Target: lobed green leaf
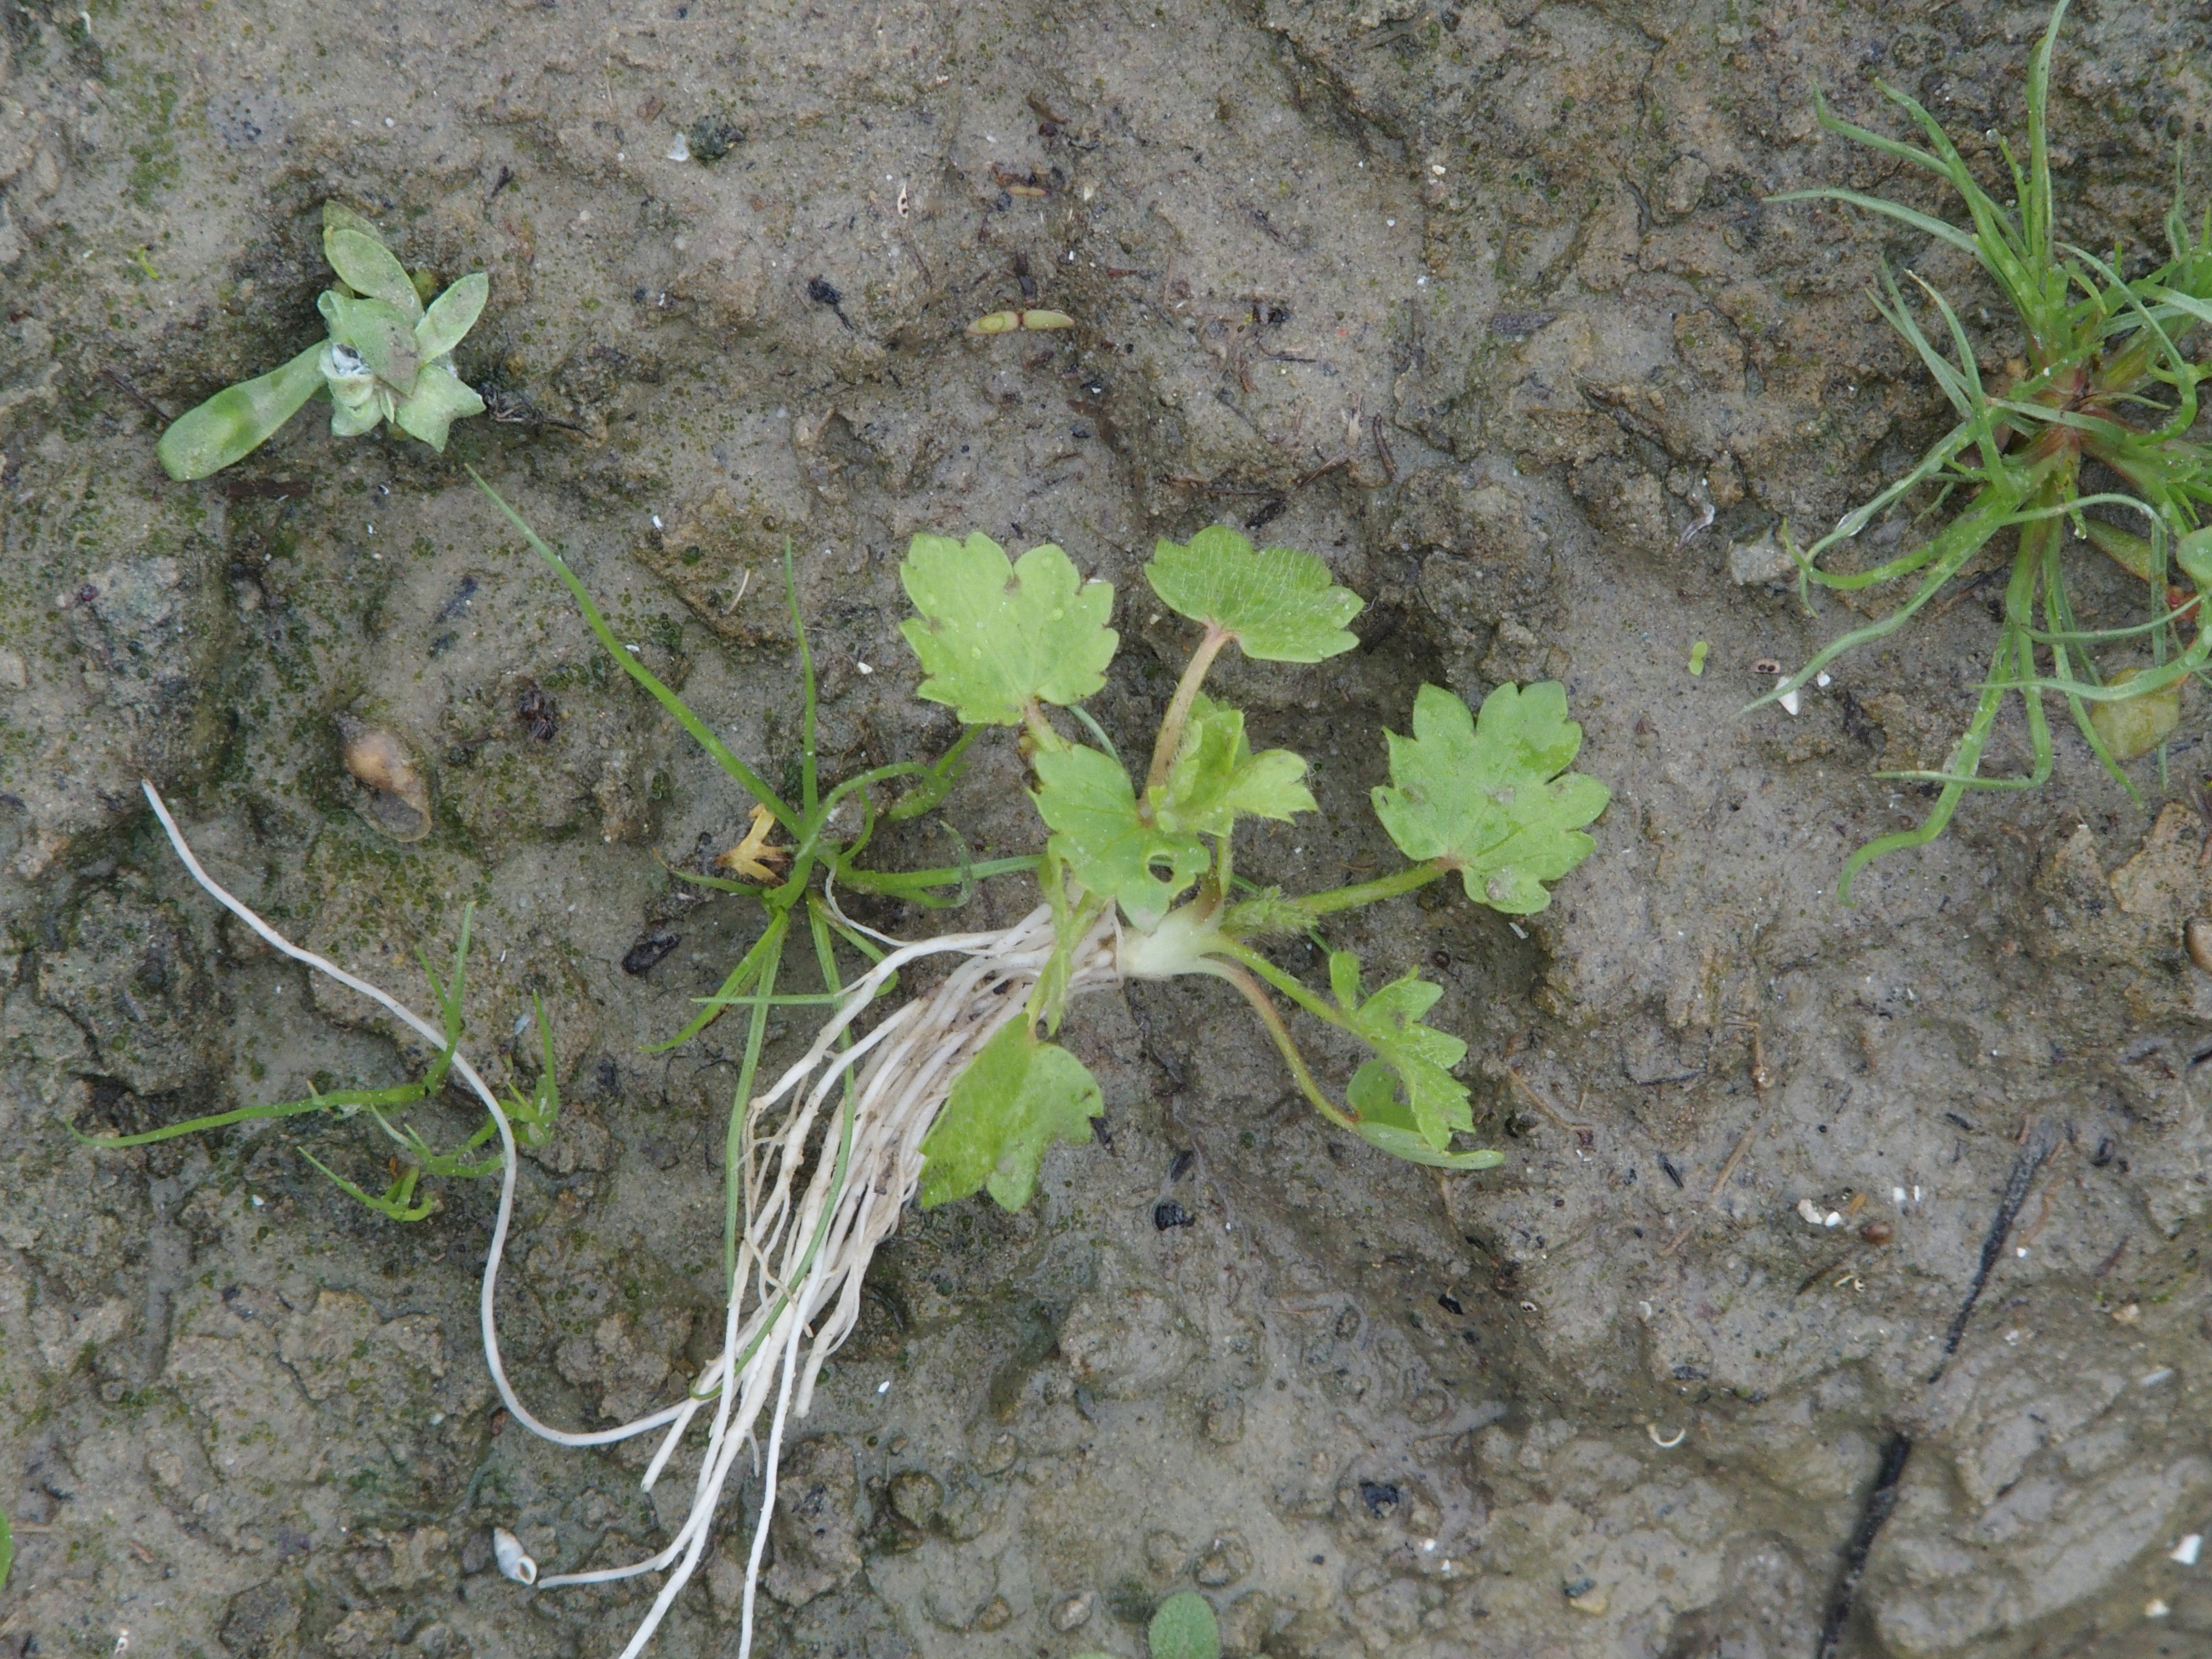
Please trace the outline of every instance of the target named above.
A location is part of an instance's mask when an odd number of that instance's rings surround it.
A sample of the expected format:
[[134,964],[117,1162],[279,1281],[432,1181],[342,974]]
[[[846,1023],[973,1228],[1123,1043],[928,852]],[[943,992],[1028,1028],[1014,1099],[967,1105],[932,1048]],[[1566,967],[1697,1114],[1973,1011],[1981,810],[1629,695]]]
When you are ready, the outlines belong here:
[[1398,1098],[1397,1076],[1390,1066],[1380,1060],[1368,1062],[1355,1073],[1346,1091],[1346,1101],[1359,1115],[1356,1131],[1370,1143],[1397,1158],[1428,1166],[1459,1171],[1471,1171],[1498,1167],[1504,1160],[1504,1152],[1488,1148],[1458,1153],[1437,1150],[1420,1131],[1409,1105]]
[[1157,925],[1174,900],[1208,866],[1208,854],[1197,836],[1146,823],[1139,813],[1130,779],[1119,763],[1097,750],[1073,745],[1059,750],[1040,750],[1033,759],[1041,787],[1035,797],[1039,812],[1054,833],[1048,842],[1050,854],[1063,861],[1085,890],[1118,902],[1133,925],[1146,929]]
[[1004,1026],[962,1071],[942,1113],[922,1143],[921,1206],[927,1209],[986,1190],[1005,1210],[1020,1210],[1033,1194],[1042,1156],[1054,1139],[1080,1143],[1091,1138],[1090,1121],[1103,1112],[1101,1089],[1085,1066],[1064,1048],[1036,1040],[1024,1020],[1017,1019]]
[[[1352,1030],[1376,1052],[1384,1070],[1379,1074],[1364,1066],[1354,1078],[1355,1094],[1347,1097],[1364,1121],[1370,1117],[1380,1126],[1395,1125],[1415,1136],[1431,1152],[1444,1154],[1453,1133],[1473,1129],[1468,1090],[1450,1074],[1468,1052],[1465,1042],[1420,1023],[1442,994],[1442,987],[1413,976],[1401,977],[1362,999],[1358,959],[1351,952],[1332,951],[1328,963],[1332,991]],[[1389,1076],[1405,1089],[1406,1100],[1400,1104]]]
[[416,376],[414,392],[392,411],[392,424],[441,452],[445,448],[452,421],[482,413],[485,406],[481,397],[443,363],[427,365]]
[[1200,695],[1195,698],[1156,809],[1161,828],[1185,833],[1228,836],[1238,812],[1285,822],[1298,812],[1317,811],[1314,799],[1302,781],[1307,763],[1291,750],[1274,750],[1254,755],[1245,737],[1243,713]]
[[926,674],[917,695],[952,706],[966,724],[1019,725],[1030,703],[1075,704],[1100,689],[1119,637],[1107,624],[1114,589],[1103,580],[1084,581],[1063,550],[1049,544],[1031,549],[1014,562],[988,538],[976,532],[963,542],[935,535],[916,535],[901,567],[902,583],[920,615],[901,625]]
[[1350,651],[1358,641],[1345,627],[1364,606],[1359,596],[1334,585],[1326,564],[1310,554],[1279,546],[1255,551],[1248,539],[1232,529],[1216,526],[1196,533],[1187,545],[1163,540],[1146,568],[1146,578],[1161,600],[1183,617],[1215,627],[1236,640],[1246,655],[1257,659],[1312,663]]
[[1373,790],[1376,815],[1402,853],[1416,860],[1440,860],[1460,872],[1469,897],[1509,915],[1528,914],[1546,908],[1551,896],[1542,884],[1565,876],[1595,851],[1594,840],[1579,830],[1605,811],[1611,795],[1605,785],[1584,775],[1566,773],[1582,744],[1582,727],[1567,719],[1565,690],[1548,681],[1525,689],[1502,684],[1484,701],[1479,722],[1458,697],[1436,686],[1423,686],[1415,701],[1412,738],[1388,733],[1392,785]]

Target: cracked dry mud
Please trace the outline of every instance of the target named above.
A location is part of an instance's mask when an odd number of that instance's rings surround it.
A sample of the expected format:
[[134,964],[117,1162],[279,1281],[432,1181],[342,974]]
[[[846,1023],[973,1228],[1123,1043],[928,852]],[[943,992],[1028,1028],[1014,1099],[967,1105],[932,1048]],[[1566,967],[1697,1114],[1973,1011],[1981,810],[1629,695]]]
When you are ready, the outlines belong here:
[[[783,1474],[762,1651],[895,1659],[1138,1653],[1154,1604],[1198,1587],[1236,1655],[1808,1659],[1890,1435],[1914,1443],[1839,1650],[1898,1657],[2191,1654],[2212,1644],[2212,1570],[2167,1559],[2212,1517],[2204,1048],[2212,993],[2180,930],[2209,912],[2202,692],[2138,806],[2066,734],[2051,788],[1970,801],[1948,837],[1832,892],[1846,852],[1921,809],[1870,769],[1941,759],[1988,647],[1980,595],[1852,659],[1796,719],[1740,707],[1853,616],[1840,599],[1808,617],[1759,550],[1781,518],[1827,523],[1928,440],[1939,400],[1863,297],[1883,253],[1980,302],[1957,258],[1771,192],[1832,182],[1944,203],[1813,127],[1809,83],[1863,118],[1885,75],[1968,135],[2018,129],[2038,9],[1866,4],[733,3],[72,7],[37,0],[0,30],[0,1500],[16,1525],[0,1655],[581,1656],[617,1651],[649,1590],[526,1591],[492,1569],[489,1528],[507,1524],[550,1571],[615,1563],[663,1536],[638,1449],[563,1453],[504,1423],[477,1349],[472,1305],[492,1194],[448,1182],[437,1215],[401,1228],[337,1195],[300,1152],[381,1185],[371,1129],[300,1119],[103,1156],[70,1136],[404,1077],[421,1053],[223,919],[175,866],[136,792],[163,787],[212,869],[294,935],[425,1006],[414,957],[477,903],[468,1010],[480,1063],[527,1077],[529,997],[545,997],[567,1103],[556,1140],[528,1161],[501,1311],[518,1387],[568,1425],[670,1398],[712,1343],[728,1038],[651,1055],[750,939],[758,913],[672,884],[665,869],[738,838],[744,802],[596,652],[567,598],[466,483],[471,461],[568,552],[637,653],[773,777],[797,744],[796,670],[776,565],[787,537],[824,682],[823,750],[834,774],[933,750],[950,718],[913,700],[895,565],[917,529],[1055,542],[1116,587],[1125,653],[1096,709],[1124,744],[1151,726],[1188,641],[1147,604],[1138,568],[1155,538],[1226,520],[1318,553],[1368,600],[1359,653],[1321,669],[1231,668],[1260,740],[1310,756],[1323,815],[1255,835],[1243,868],[1314,885],[1380,868],[1389,849],[1363,805],[1417,685],[1561,678],[1613,800],[1593,858],[1530,922],[1402,898],[1340,932],[1380,969],[1438,975],[1501,1170],[1438,1180],[1319,1126],[1227,993],[1136,988],[1079,1005],[1066,1038],[1105,1085],[1108,1139],[1052,1153],[1033,1207],[909,1213]],[[313,416],[208,484],[172,485],[153,464],[158,421],[312,340],[323,200],[372,214],[409,265],[493,280],[459,368],[495,404],[440,457],[410,441],[331,440]],[[2053,96],[2067,232],[2093,246],[2158,246],[2178,136],[2202,201],[2212,82],[2203,6],[2105,3],[2074,14]],[[411,845],[382,838],[338,761],[340,716],[395,732],[430,774],[434,829]],[[735,1511],[655,1650],[732,1654],[743,1564]],[[949,817],[978,855],[1029,844],[1012,749],[987,739]],[[2051,1145],[1941,1382],[1928,1383],[2024,1140]],[[968,337],[972,317],[1035,302],[1079,319],[1068,332]],[[889,851],[941,863],[943,832],[908,828]],[[1030,902],[1008,880],[968,913],[1003,921]]]

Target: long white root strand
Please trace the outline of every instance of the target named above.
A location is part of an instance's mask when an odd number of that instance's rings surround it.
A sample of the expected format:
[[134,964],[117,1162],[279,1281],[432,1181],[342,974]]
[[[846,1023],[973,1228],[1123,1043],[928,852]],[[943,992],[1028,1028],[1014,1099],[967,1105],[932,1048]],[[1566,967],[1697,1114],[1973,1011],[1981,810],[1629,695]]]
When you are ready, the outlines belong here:
[[[807,1413],[822,1367],[858,1322],[866,1268],[920,1184],[922,1143],[963,1066],[1021,1010],[1056,945],[1051,911],[1042,905],[1007,929],[951,935],[899,946],[849,987],[805,1054],[745,1107],[743,1165],[728,1175],[744,1182],[745,1224],[727,1303],[723,1344],[684,1400],[614,1428],[587,1432],[557,1430],[530,1413],[514,1392],[501,1359],[494,1314],[496,1279],[508,1233],[517,1176],[516,1144],[506,1114],[474,1066],[456,1051],[451,1066],[490,1112],[502,1149],[501,1188],[483,1279],[478,1314],[486,1364],[500,1398],[517,1423],[556,1444],[593,1447],[668,1428],[642,1481],[650,1491],[702,1409],[712,1407],[701,1465],[686,1516],[662,1551],[625,1566],[536,1577],[539,1589],[627,1578],[671,1569],[620,1659],[636,1659],[702,1558],[722,1492],[764,1410],[769,1413],[762,1500],[748,1556],[738,1656],[750,1659],[757,1585],[769,1534],[787,1422]],[[150,781],[144,791],[180,860],[198,884],[276,950],[366,996],[441,1050],[445,1033],[379,988],[289,941],[206,873]],[[856,1022],[895,973],[927,956],[966,957],[927,997],[902,1005],[857,1039],[848,1040]],[[1069,990],[1091,989],[1117,980],[1111,921],[1103,921],[1074,951]]]

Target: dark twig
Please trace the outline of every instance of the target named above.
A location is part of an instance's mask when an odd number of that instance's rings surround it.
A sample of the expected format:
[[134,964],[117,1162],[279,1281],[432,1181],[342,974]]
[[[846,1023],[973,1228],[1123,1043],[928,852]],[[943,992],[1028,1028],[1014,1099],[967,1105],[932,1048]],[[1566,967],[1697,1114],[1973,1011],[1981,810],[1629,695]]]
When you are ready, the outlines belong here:
[[2006,1238],[2024,1203],[2037,1174],[2053,1149],[2049,1136],[2039,1129],[2027,1138],[2019,1153],[1990,1229],[1984,1241],[1978,1265],[1967,1292],[1948,1328],[1938,1365],[1927,1380],[1930,1385],[1940,1380],[1960,1345],[1966,1325],[2003,1249]]
[[166,426],[172,418],[156,404],[114,368],[109,368],[102,369],[102,375],[149,414]]
[[1383,467],[1387,481],[1395,483],[1399,474],[1394,456],[1385,437],[1383,416],[1377,415],[1370,417],[1370,431],[1378,457]]
[[1877,1476],[1857,1526],[1845,1550],[1842,1565],[1823,1625],[1815,1659],[1835,1659],[1875,1538],[1893,1511],[1900,1483],[1913,1442],[1901,1431],[1893,1431],[1886,1445]]

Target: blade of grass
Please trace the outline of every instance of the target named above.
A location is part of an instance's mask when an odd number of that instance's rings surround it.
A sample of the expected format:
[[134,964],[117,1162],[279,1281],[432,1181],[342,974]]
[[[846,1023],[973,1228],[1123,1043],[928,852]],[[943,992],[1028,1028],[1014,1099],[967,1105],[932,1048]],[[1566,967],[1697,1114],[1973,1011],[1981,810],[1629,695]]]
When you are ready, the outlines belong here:
[[567,564],[472,467],[466,467],[471,477],[569,589],[588,624],[612,659],[659,702],[733,780],[773,813],[787,832],[797,833],[799,817],[753,769],[735,756],[689,708],[676,694],[627,651],[604,618],[585,586]]

